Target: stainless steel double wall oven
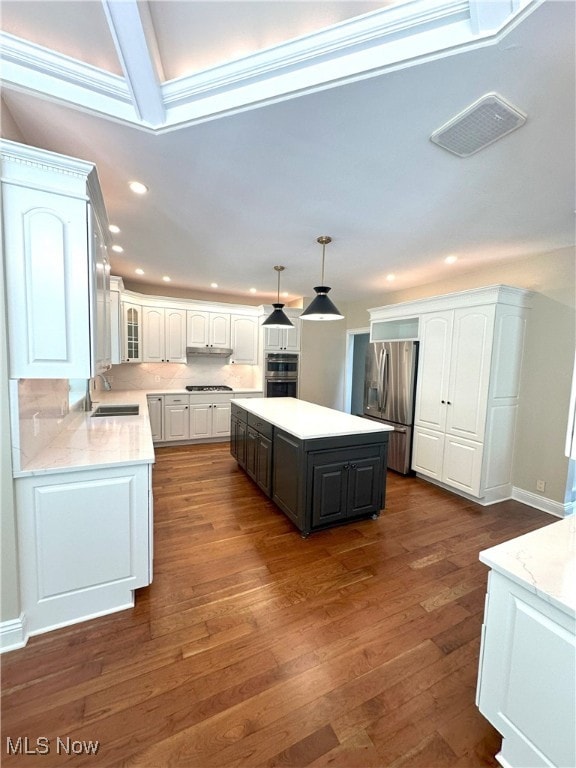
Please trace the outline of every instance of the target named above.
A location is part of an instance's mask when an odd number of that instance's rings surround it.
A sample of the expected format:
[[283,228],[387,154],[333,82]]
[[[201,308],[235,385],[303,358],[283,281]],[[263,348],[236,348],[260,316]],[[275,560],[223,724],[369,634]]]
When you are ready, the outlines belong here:
[[265,360],[265,393],[266,397],[297,397],[298,393],[298,372],[299,358],[298,354],[282,352],[276,353],[266,353]]

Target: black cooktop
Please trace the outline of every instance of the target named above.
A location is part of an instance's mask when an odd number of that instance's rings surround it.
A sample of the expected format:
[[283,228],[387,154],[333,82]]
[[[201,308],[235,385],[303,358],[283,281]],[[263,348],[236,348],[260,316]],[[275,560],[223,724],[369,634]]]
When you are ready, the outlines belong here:
[[201,386],[195,385],[188,385],[184,388],[189,391],[199,391],[216,392],[220,391],[224,392],[233,391],[231,387],[224,385],[205,385]]

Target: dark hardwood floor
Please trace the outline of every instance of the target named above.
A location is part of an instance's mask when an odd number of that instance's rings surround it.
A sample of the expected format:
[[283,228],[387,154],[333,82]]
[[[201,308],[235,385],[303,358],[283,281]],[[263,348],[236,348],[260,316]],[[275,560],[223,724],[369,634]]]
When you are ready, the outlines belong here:
[[[204,768],[210,766],[341,766],[347,768],[424,768],[494,766],[500,738],[475,708],[474,699],[487,570],[478,560],[478,551],[555,521],[549,516],[512,501],[483,508],[417,479],[389,474],[386,509],[378,521],[369,520],[311,535],[306,541],[236,465],[225,444],[158,449],[154,475],[155,517],[155,568],[153,585],[138,592],[136,608],[32,638],[26,648],[2,656],[2,764],[6,766],[120,766]],[[50,749],[47,755],[8,755],[19,737],[29,737],[28,748]],[[87,753],[81,742],[99,742],[97,755]]]

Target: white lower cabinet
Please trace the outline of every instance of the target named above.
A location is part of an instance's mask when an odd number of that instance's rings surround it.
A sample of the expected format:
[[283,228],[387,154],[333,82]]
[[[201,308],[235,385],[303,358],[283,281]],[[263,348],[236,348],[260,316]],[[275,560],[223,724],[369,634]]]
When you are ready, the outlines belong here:
[[187,440],[190,436],[190,419],[188,413],[188,397],[181,397],[182,403],[173,403],[171,397],[164,397],[164,440]]
[[[481,712],[503,736],[502,748],[497,758],[502,765],[511,768],[569,768],[576,765],[576,650],[574,613],[566,606],[564,611],[550,602],[546,594],[539,596],[498,572],[491,569],[483,628],[477,695],[477,704]],[[533,578],[527,567],[527,579]]]
[[164,397],[161,395],[149,395],[147,398],[148,409],[153,442],[162,442],[164,431],[163,427],[164,421]]
[[189,435],[190,439],[197,439],[215,437],[226,437],[230,435],[230,427],[231,409],[230,400],[226,403],[213,403],[191,404],[189,409],[190,413],[190,426]]
[[479,496],[480,492],[483,448],[482,444],[474,441],[458,438],[439,432],[416,427],[414,431],[413,456],[412,466],[415,471],[472,495]]
[[142,464],[94,470],[72,471],[16,479],[18,541],[23,612],[31,635],[134,606],[134,589],[149,585],[152,579],[152,517],[151,464]]

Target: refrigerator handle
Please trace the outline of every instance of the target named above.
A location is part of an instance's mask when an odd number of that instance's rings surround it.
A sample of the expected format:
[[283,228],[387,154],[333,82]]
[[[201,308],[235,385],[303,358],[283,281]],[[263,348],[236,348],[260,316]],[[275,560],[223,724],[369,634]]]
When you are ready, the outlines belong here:
[[385,411],[387,407],[388,396],[389,392],[389,361],[387,351],[382,349],[383,363],[383,367],[381,379],[382,396],[380,406],[380,411]]
[[378,410],[381,414],[382,406],[382,394],[383,396],[382,387],[382,359],[384,351],[382,348],[378,353],[377,366],[377,404]]

